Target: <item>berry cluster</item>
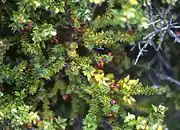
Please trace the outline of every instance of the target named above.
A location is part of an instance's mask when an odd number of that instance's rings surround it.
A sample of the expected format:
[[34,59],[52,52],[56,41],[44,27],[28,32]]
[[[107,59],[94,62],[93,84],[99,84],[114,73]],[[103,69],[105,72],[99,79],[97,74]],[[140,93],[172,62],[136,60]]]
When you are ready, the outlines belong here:
[[[106,58],[102,58],[101,60],[96,63],[97,68],[100,69],[104,69],[104,66],[107,61],[107,59]],[[108,54],[108,56],[112,56],[112,52],[108,52],[107,56]]]

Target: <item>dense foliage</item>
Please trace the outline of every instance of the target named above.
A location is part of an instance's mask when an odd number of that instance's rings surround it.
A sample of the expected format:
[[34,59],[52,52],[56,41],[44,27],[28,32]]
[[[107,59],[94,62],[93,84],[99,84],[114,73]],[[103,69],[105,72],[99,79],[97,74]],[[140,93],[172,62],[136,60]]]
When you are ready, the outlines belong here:
[[180,118],[178,111],[180,108],[179,99],[180,101],[179,88],[180,84],[179,80],[179,63],[178,58],[179,54],[180,34],[180,16],[179,12],[180,2],[177,0],[163,0],[159,1],[143,0],[36,0],[0,0],[0,84],[0,129],[15,130],[84,130],[95,130],[99,129],[110,130],[154,130],[173,129],[177,130],[180,126],[174,119]]

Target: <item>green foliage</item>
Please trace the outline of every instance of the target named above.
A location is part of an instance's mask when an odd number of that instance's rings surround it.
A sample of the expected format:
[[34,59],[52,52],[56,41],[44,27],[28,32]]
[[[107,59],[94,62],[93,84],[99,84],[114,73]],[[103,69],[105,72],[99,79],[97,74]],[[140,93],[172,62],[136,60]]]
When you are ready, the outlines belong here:
[[108,47],[115,46],[116,43],[119,42],[128,42],[132,44],[136,41],[135,40],[137,37],[129,35],[129,34],[121,32],[108,31],[106,32],[103,31],[98,33],[94,33],[93,31],[87,30],[84,36],[85,46],[90,49],[94,47],[100,46],[104,46]]
[[[69,4],[71,8],[70,9],[72,16],[78,19],[83,22],[86,21],[90,21],[92,17],[92,8],[90,6],[89,0],[68,0],[67,3],[68,4]],[[79,24],[77,20],[76,22],[74,21],[76,23],[74,23],[76,27],[79,27]]]
[[45,41],[50,39],[54,36],[56,36],[56,34],[57,34],[55,29],[54,29],[52,25],[48,24],[43,24],[43,25],[39,27],[37,26],[33,28],[32,38],[33,36],[32,40],[34,41],[34,43]]
[[129,0],[129,1],[123,4],[121,9],[114,9],[112,10],[114,14],[114,20],[112,21],[115,25],[117,24],[124,28],[125,28],[126,24],[130,27],[134,25],[138,25],[138,29],[144,28],[148,28],[148,23],[147,19],[140,6],[139,6],[137,1],[135,0]]
[[166,110],[167,112],[167,108],[161,105],[160,105],[157,107],[153,105],[152,106],[151,114],[149,114],[149,116],[145,118],[143,117],[137,117],[137,120],[133,114],[128,113],[128,115],[126,116],[124,121],[127,126],[125,126],[125,129],[132,129],[132,125],[133,126],[135,125],[137,130],[146,129],[146,130],[151,129],[158,129],[158,130],[163,128],[162,123],[162,122],[164,119],[164,114]]
[[[0,39],[0,123],[3,125],[6,119],[10,120],[9,126],[4,126],[8,129],[23,130],[33,128],[40,130],[60,130],[71,129],[78,126],[78,119],[83,117],[81,127],[85,130],[94,130],[105,127],[103,123],[104,119],[114,130],[132,130],[135,128],[138,130],[160,130],[167,127],[164,123],[165,114],[167,108],[158,102],[150,108],[145,112],[138,108],[139,102],[137,96],[146,96],[151,97],[155,96],[164,97],[169,92],[168,85],[163,85],[157,88],[153,87],[142,80],[137,78],[139,75],[132,69],[132,75],[127,71],[135,66],[132,63],[133,59],[125,48],[134,45],[145,35],[151,30],[147,15],[148,12],[142,10],[152,1],[144,1],[141,3],[136,0],[72,0],[20,0],[12,2],[2,0],[0,5],[2,5],[0,21],[2,24],[1,28],[4,34]],[[175,1],[163,1],[174,4]],[[169,98],[175,98],[169,93]],[[138,114],[135,109],[143,113]],[[7,32],[6,28],[10,28]]]
[[0,97],[1,99],[1,103],[0,118],[1,122],[5,121],[3,120],[5,119],[9,119],[11,123],[11,127],[16,128],[18,128],[24,125],[25,123],[34,121],[39,119],[37,112],[33,112],[31,111],[31,107],[26,105],[25,104],[22,99],[26,97],[24,91],[20,92],[22,93],[18,92],[17,91],[14,95],[17,97],[13,97],[10,95],[3,95]]

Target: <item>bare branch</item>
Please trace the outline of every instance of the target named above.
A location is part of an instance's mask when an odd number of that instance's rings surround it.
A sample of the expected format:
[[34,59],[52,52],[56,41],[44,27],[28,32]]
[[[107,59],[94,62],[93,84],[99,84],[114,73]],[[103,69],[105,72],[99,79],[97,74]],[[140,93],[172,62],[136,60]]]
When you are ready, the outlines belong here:
[[[148,34],[144,37],[143,36],[142,41],[140,41],[137,43],[138,45],[139,52],[137,57],[135,61],[135,63],[136,65],[138,61],[141,55],[142,56],[144,51],[145,52],[148,50],[145,50],[148,46],[149,45],[153,47],[156,51],[160,51],[158,50],[161,49],[161,45],[163,44],[166,34],[167,34],[171,35],[169,36],[175,39],[174,42],[176,42],[180,43],[180,37],[179,39],[180,34],[175,34],[172,29],[176,29],[180,28],[180,25],[177,24],[179,23],[173,22],[173,17],[171,13],[172,6],[169,6],[167,10],[165,11],[160,9],[156,12],[158,12],[158,14],[153,14],[153,10],[154,11],[151,5],[150,4],[148,8],[149,18],[149,22],[150,20],[149,26],[152,26],[153,31]],[[154,39],[155,37],[159,37],[159,40],[160,42],[158,46],[157,43],[154,42]],[[142,46],[144,47],[141,47]]]

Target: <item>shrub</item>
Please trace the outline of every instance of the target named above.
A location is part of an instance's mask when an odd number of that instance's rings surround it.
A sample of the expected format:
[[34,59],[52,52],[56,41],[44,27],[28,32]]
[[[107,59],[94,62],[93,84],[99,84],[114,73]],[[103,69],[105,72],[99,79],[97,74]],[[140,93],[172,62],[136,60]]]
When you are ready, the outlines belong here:
[[170,127],[164,121],[165,117],[165,113],[171,105],[165,102],[169,100],[178,106],[178,102],[179,96],[173,96],[177,89],[172,89],[173,83],[175,87],[180,85],[179,81],[174,79],[170,59],[177,63],[174,68],[179,69],[177,61],[178,51],[174,46],[180,42],[179,35],[178,13],[177,9],[179,5],[178,0],[156,1],[144,0],[140,2],[136,0],[75,0],[24,0],[12,1],[0,0],[1,23],[0,52],[0,86],[1,90],[0,95],[0,115],[1,129],[9,129],[22,130],[26,129],[49,130],[81,129],[88,130],[104,129],[123,130],[160,130]]

